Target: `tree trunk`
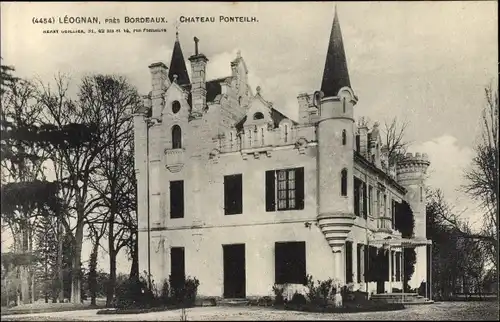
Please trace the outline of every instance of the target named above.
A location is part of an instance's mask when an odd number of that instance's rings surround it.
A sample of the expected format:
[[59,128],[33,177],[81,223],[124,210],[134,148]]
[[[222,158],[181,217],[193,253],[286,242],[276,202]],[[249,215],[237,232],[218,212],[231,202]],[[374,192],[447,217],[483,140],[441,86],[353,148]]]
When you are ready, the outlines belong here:
[[[34,263],[31,259],[30,264],[30,270],[29,270],[31,285],[31,303],[35,303],[35,267],[36,263]],[[29,254],[31,255],[33,252],[33,233],[30,224],[30,228],[28,229],[29,239]]]
[[75,235],[74,246],[74,251],[72,262],[71,295],[71,302],[75,304],[80,304],[81,302],[81,258],[81,254],[83,239],[83,230],[84,226],[83,221],[77,223]]
[[110,214],[108,220],[108,248],[110,264],[110,272],[107,290],[106,307],[110,307],[112,305],[114,296],[114,290],[116,282],[116,254],[115,250],[114,221],[114,208],[112,204]]
[[57,275],[57,279],[58,281],[56,285],[57,285],[56,291],[58,291],[57,300],[57,302],[62,303],[64,299],[64,290],[63,286],[64,280],[64,275],[62,267],[63,267],[63,235],[62,224],[59,218],[58,227],[58,243],[57,260],[56,269]]
[[97,281],[97,262],[98,252],[99,242],[99,238],[96,237],[96,240],[91,253],[89,269],[89,287],[91,299],[91,301],[90,305],[94,306],[96,305]]
[[134,243],[131,252],[132,258],[132,262],[130,274],[130,278],[138,277],[139,276],[138,259],[138,233],[136,230],[135,234]]
[[116,282],[116,253],[114,249],[112,250],[114,251],[110,251],[110,273],[108,287],[107,293],[106,306],[108,307],[112,306],[114,297],[114,293]]

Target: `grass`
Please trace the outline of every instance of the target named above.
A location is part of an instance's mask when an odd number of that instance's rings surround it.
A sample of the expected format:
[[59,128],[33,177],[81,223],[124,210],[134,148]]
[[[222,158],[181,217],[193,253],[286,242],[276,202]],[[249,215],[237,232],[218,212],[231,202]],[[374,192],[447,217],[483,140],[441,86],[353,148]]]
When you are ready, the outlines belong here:
[[60,312],[67,311],[86,310],[95,309],[103,306],[102,305],[92,306],[89,304],[59,303],[35,303],[35,305],[23,305],[10,308],[2,308],[0,314],[1,315],[11,315],[26,314],[39,313]]

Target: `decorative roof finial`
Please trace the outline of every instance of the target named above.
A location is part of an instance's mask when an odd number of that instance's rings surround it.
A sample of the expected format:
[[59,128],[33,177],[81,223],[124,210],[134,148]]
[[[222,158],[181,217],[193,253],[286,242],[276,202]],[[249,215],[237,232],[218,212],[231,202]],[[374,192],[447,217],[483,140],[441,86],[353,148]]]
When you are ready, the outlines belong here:
[[256,87],[257,94],[259,94],[260,96],[261,87],[259,86]]
[[175,23],[176,33],[176,41],[179,41],[179,30],[180,22],[178,19]]
[[177,83],[178,76],[179,75],[175,74],[173,76],[173,82],[176,83]]

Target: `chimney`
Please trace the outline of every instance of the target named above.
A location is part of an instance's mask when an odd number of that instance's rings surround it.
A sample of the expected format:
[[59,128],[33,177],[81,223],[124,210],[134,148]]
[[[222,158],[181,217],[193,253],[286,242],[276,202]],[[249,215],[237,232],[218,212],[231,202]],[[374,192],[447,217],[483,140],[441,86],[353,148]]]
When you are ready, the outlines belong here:
[[367,124],[363,124],[358,128],[360,144],[360,149],[359,153],[366,158],[369,159],[369,154],[370,148],[369,150],[368,133],[368,127],[365,125]]
[[309,104],[309,100],[312,98],[306,93],[300,93],[297,98],[298,99],[299,109],[299,121],[298,119],[299,124],[308,124],[310,123]]
[[166,65],[162,62],[158,62],[150,65],[149,67],[151,76],[152,84],[151,98],[152,110],[152,117],[160,117],[163,109],[163,94],[169,84],[165,83],[170,81],[168,81],[168,69]]
[[208,61],[207,57],[203,54],[199,53],[198,49],[198,45],[199,39],[196,37],[194,37],[195,47],[195,54],[189,58],[191,65],[192,73],[191,77],[192,83],[191,91],[192,97],[192,105],[191,118],[198,118],[202,116],[202,113],[206,105],[206,66]]

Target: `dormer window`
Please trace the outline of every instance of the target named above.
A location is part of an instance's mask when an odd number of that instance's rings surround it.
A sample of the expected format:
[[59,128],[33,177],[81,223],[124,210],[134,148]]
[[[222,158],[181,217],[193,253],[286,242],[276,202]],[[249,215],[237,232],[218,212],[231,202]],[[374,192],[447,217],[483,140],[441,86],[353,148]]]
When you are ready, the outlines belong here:
[[254,114],[253,119],[256,120],[263,119],[264,117],[263,113],[259,112],[258,112]]

